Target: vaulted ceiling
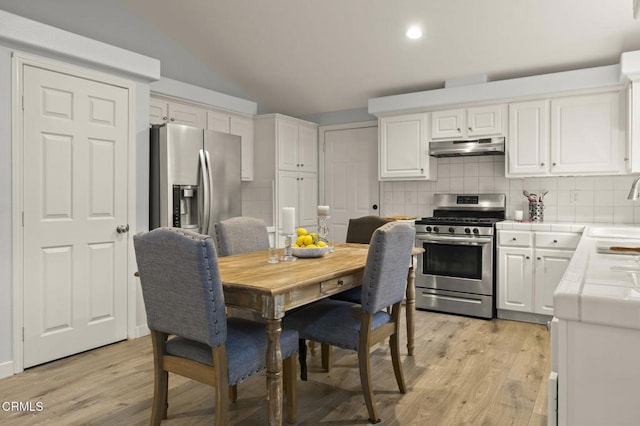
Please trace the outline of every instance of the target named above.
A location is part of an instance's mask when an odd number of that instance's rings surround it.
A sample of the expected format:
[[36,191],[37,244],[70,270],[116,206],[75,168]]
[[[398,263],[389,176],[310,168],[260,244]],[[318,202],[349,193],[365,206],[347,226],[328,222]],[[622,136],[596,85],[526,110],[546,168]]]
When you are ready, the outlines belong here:
[[[322,112],[366,107],[368,98],[443,87],[445,80],[483,74],[495,80],[618,63],[622,51],[640,50],[640,22],[633,18],[633,0],[246,0],[112,0],[108,2],[97,0],[22,0],[18,2],[1,0],[0,8],[87,36],[116,44],[161,59],[163,75],[256,101],[260,112],[279,112],[296,116]],[[410,23],[423,26],[424,38],[410,41],[404,34]],[[174,52],[177,46],[203,68],[191,66],[185,55],[163,55],[163,42],[167,51]],[[120,14],[104,14],[106,7],[120,9]],[[149,31],[133,31],[135,22]],[[151,37],[154,31],[163,37]]]

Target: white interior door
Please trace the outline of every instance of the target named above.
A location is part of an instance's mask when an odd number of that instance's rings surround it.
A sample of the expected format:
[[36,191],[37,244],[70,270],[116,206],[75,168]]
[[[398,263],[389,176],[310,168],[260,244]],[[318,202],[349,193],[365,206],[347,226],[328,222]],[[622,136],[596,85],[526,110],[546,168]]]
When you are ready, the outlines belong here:
[[128,89],[27,65],[23,65],[23,121],[24,149],[22,205],[24,209],[23,248],[24,352],[24,368],[127,338],[127,324],[126,320],[127,246],[128,233],[116,233],[116,227],[127,223]]
[[330,206],[331,221],[332,225],[331,231],[336,242],[345,242],[347,228],[349,219],[369,215],[378,215],[380,211],[379,204],[379,185],[377,173],[377,151],[378,135],[376,126],[349,129],[333,130],[325,132],[325,203]]

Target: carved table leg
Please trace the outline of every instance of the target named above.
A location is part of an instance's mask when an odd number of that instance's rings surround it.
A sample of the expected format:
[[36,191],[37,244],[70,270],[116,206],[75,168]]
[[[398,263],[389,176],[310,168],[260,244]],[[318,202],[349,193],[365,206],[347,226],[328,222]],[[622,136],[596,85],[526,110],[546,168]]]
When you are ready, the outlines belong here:
[[267,383],[268,415],[268,424],[271,426],[278,426],[282,425],[283,416],[282,415],[283,391],[282,357],[280,341],[281,329],[281,319],[267,319],[267,323],[266,328],[268,341],[267,352],[267,375],[266,373]]
[[415,271],[416,259],[412,257],[412,263],[409,269],[407,281],[406,298],[407,345],[408,353],[409,356],[413,356],[414,352],[414,336],[415,292]]

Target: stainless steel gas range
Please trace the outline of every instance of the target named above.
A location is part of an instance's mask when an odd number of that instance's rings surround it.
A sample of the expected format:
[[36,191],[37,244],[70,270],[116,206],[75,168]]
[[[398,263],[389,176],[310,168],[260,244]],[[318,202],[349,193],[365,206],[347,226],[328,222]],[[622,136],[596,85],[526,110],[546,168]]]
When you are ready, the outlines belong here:
[[434,210],[433,216],[416,220],[416,246],[424,248],[425,252],[419,256],[415,279],[417,308],[487,318],[495,318],[495,223],[505,219],[506,199],[505,194],[434,194],[433,199]]

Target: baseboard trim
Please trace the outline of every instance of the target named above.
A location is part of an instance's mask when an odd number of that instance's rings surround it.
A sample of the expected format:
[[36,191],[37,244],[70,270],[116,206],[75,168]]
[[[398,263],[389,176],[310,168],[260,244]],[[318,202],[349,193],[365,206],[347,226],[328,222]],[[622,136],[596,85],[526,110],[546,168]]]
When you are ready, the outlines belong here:
[[6,361],[8,362],[0,363],[0,379],[4,378],[9,377],[15,374],[14,369],[14,362],[12,361]]
[[135,336],[132,337],[134,338],[139,338],[150,334],[150,331],[147,325],[145,324],[146,325],[141,325],[136,327],[135,330]]
[[497,310],[497,317],[501,319],[513,320],[516,321],[527,322],[546,325],[553,317],[547,315],[516,311],[502,310]]

